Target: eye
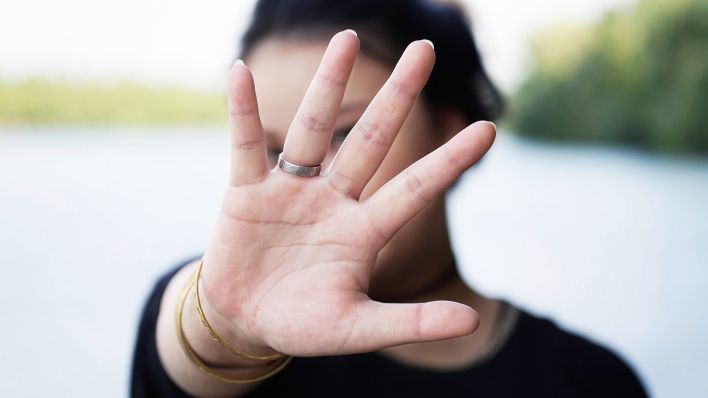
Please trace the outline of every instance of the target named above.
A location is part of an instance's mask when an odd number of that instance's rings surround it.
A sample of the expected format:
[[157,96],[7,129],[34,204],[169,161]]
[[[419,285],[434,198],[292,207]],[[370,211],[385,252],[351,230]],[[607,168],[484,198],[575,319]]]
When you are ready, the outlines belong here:
[[268,147],[267,149],[267,153],[268,161],[271,167],[273,167],[277,164],[277,160],[279,155],[282,151],[282,149]]
[[331,149],[336,150],[339,148],[353,127],[352,125],[340,129],[334,132],[333,135],[330,146]]

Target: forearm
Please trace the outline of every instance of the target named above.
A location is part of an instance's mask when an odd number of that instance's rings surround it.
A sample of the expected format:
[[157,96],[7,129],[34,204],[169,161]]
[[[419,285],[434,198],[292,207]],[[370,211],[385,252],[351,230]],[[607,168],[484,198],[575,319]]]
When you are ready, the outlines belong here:
[[[244,395],[259,383],[239,384],[227,383],[216,379],[203,372],[195,365],[184,351],[179,341],[175,321],[175,312],[178,300],[185,286],[194,275],[197,263],[193,263],[186,266],[175,275],[169,283],[165,291],[161,302],[156,331],[156,340],[159,357],[168,375],[182,389],[192,395],[200,397],[236,397]],[[236,377],[259,372],[263,365],[234,357],[213,340],[202,324],[194,305],[193,289],[187,297],[182,316],[182,324],[185,337],[196,353],[207,363],[215,368],[230,369],[239,368],[232,373]],[[215,330],[225,330],[218,317],[212,316],[208,318]]]

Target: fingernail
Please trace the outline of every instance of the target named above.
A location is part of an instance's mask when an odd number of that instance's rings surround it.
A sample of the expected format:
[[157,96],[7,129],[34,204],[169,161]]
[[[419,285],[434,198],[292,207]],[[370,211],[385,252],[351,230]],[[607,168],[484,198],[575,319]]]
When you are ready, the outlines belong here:
[[425,39],[421,40],[421,41],[426,43],[430,45],[432,49],[433,48],[434,50],[434,45],[431,40],[426,39]]
[[494,129],[497,130],[497,127],[495,123],[491,121],[487,121],[487,123],[491,124]]
[[238,59],[234,62],[233,66],[239,65],[241,66],[245,66],[245,64],[242,59]]
[[357,32],[352,29],[347,29],[344,31],[350,32],[356,37],[358,37]]

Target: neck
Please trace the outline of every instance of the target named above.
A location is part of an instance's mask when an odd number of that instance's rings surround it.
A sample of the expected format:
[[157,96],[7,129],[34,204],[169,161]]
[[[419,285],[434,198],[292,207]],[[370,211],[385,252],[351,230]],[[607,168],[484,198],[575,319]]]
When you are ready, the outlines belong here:
[[[417,273],[425,277],[418,280],[414,287],[389,298],[388,302],[425,302],[439,300],[455,301],[470,306],[478,312],[481,322],[479,329],[474,334],[446,340],[403,345],[382,350],[381,353],[401,362],[432,369],[453,369],[468,365],[484,357],[491,344],[495,333],[494,329],[498,319],[502,305],[499,301],[489,299],[475,292],[462,278],[458,270],[454,255],[448,238],[445,217],[439,225],[430,225],[438,238],[421,253],[411,256],[418,261],[408,263],[412,274]],[[436,269],[434,274],[426,273]]]
[[[444,299],[439,297],[448,295],[451,291],[451,287],[459,284],[462,280],[457,268],[457,265],[453,258],[441,271],[440,274],[431,279],[424,285],[415,290],[410,291],[396,297],[392,302],[417,302],[430,301],[429,298],[438,297],[433,299]],[[449,300],[453,298],[443,298]]]
[[485,359],[493,354],[495,338],[503,304],[498,301],[487,298],[477,293],[469,287],[456,271],[455,276],[439,287],[418,296],[410,301],[419,302],[425,302],[439,300],[448,300],[463,303],[476,310],[480,318],[480,327],[472,334],[445,340],[409,344],[391,347],[380,351],[383,355],[391,358],[395,361],[422,368],[447,371],[465,368]]

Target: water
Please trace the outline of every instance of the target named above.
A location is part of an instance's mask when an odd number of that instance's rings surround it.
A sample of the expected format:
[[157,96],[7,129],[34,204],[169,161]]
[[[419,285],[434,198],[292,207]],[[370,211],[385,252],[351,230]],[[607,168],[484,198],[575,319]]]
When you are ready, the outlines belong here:
[[[0,396],[97,396],[126,396],[131,353],[139,309],[156,276],[177,261],[201,251],[208,238],[227,173],[227,135],[216,129],[71,128],[2,128],[0,135],[0,259],[4,280],[0,295],[5,308],[0,336],[2,343]],[[708,397],[708,185],[708,162],[638,154],[631,151],[536,144],[502,135],[484,162],[467,174],[450,196],[450,222],[465,277],[477,288],[489,294],[507,298],[536,313],[551,316],[566,327],[608,344],[634,364],[655,396]]]

